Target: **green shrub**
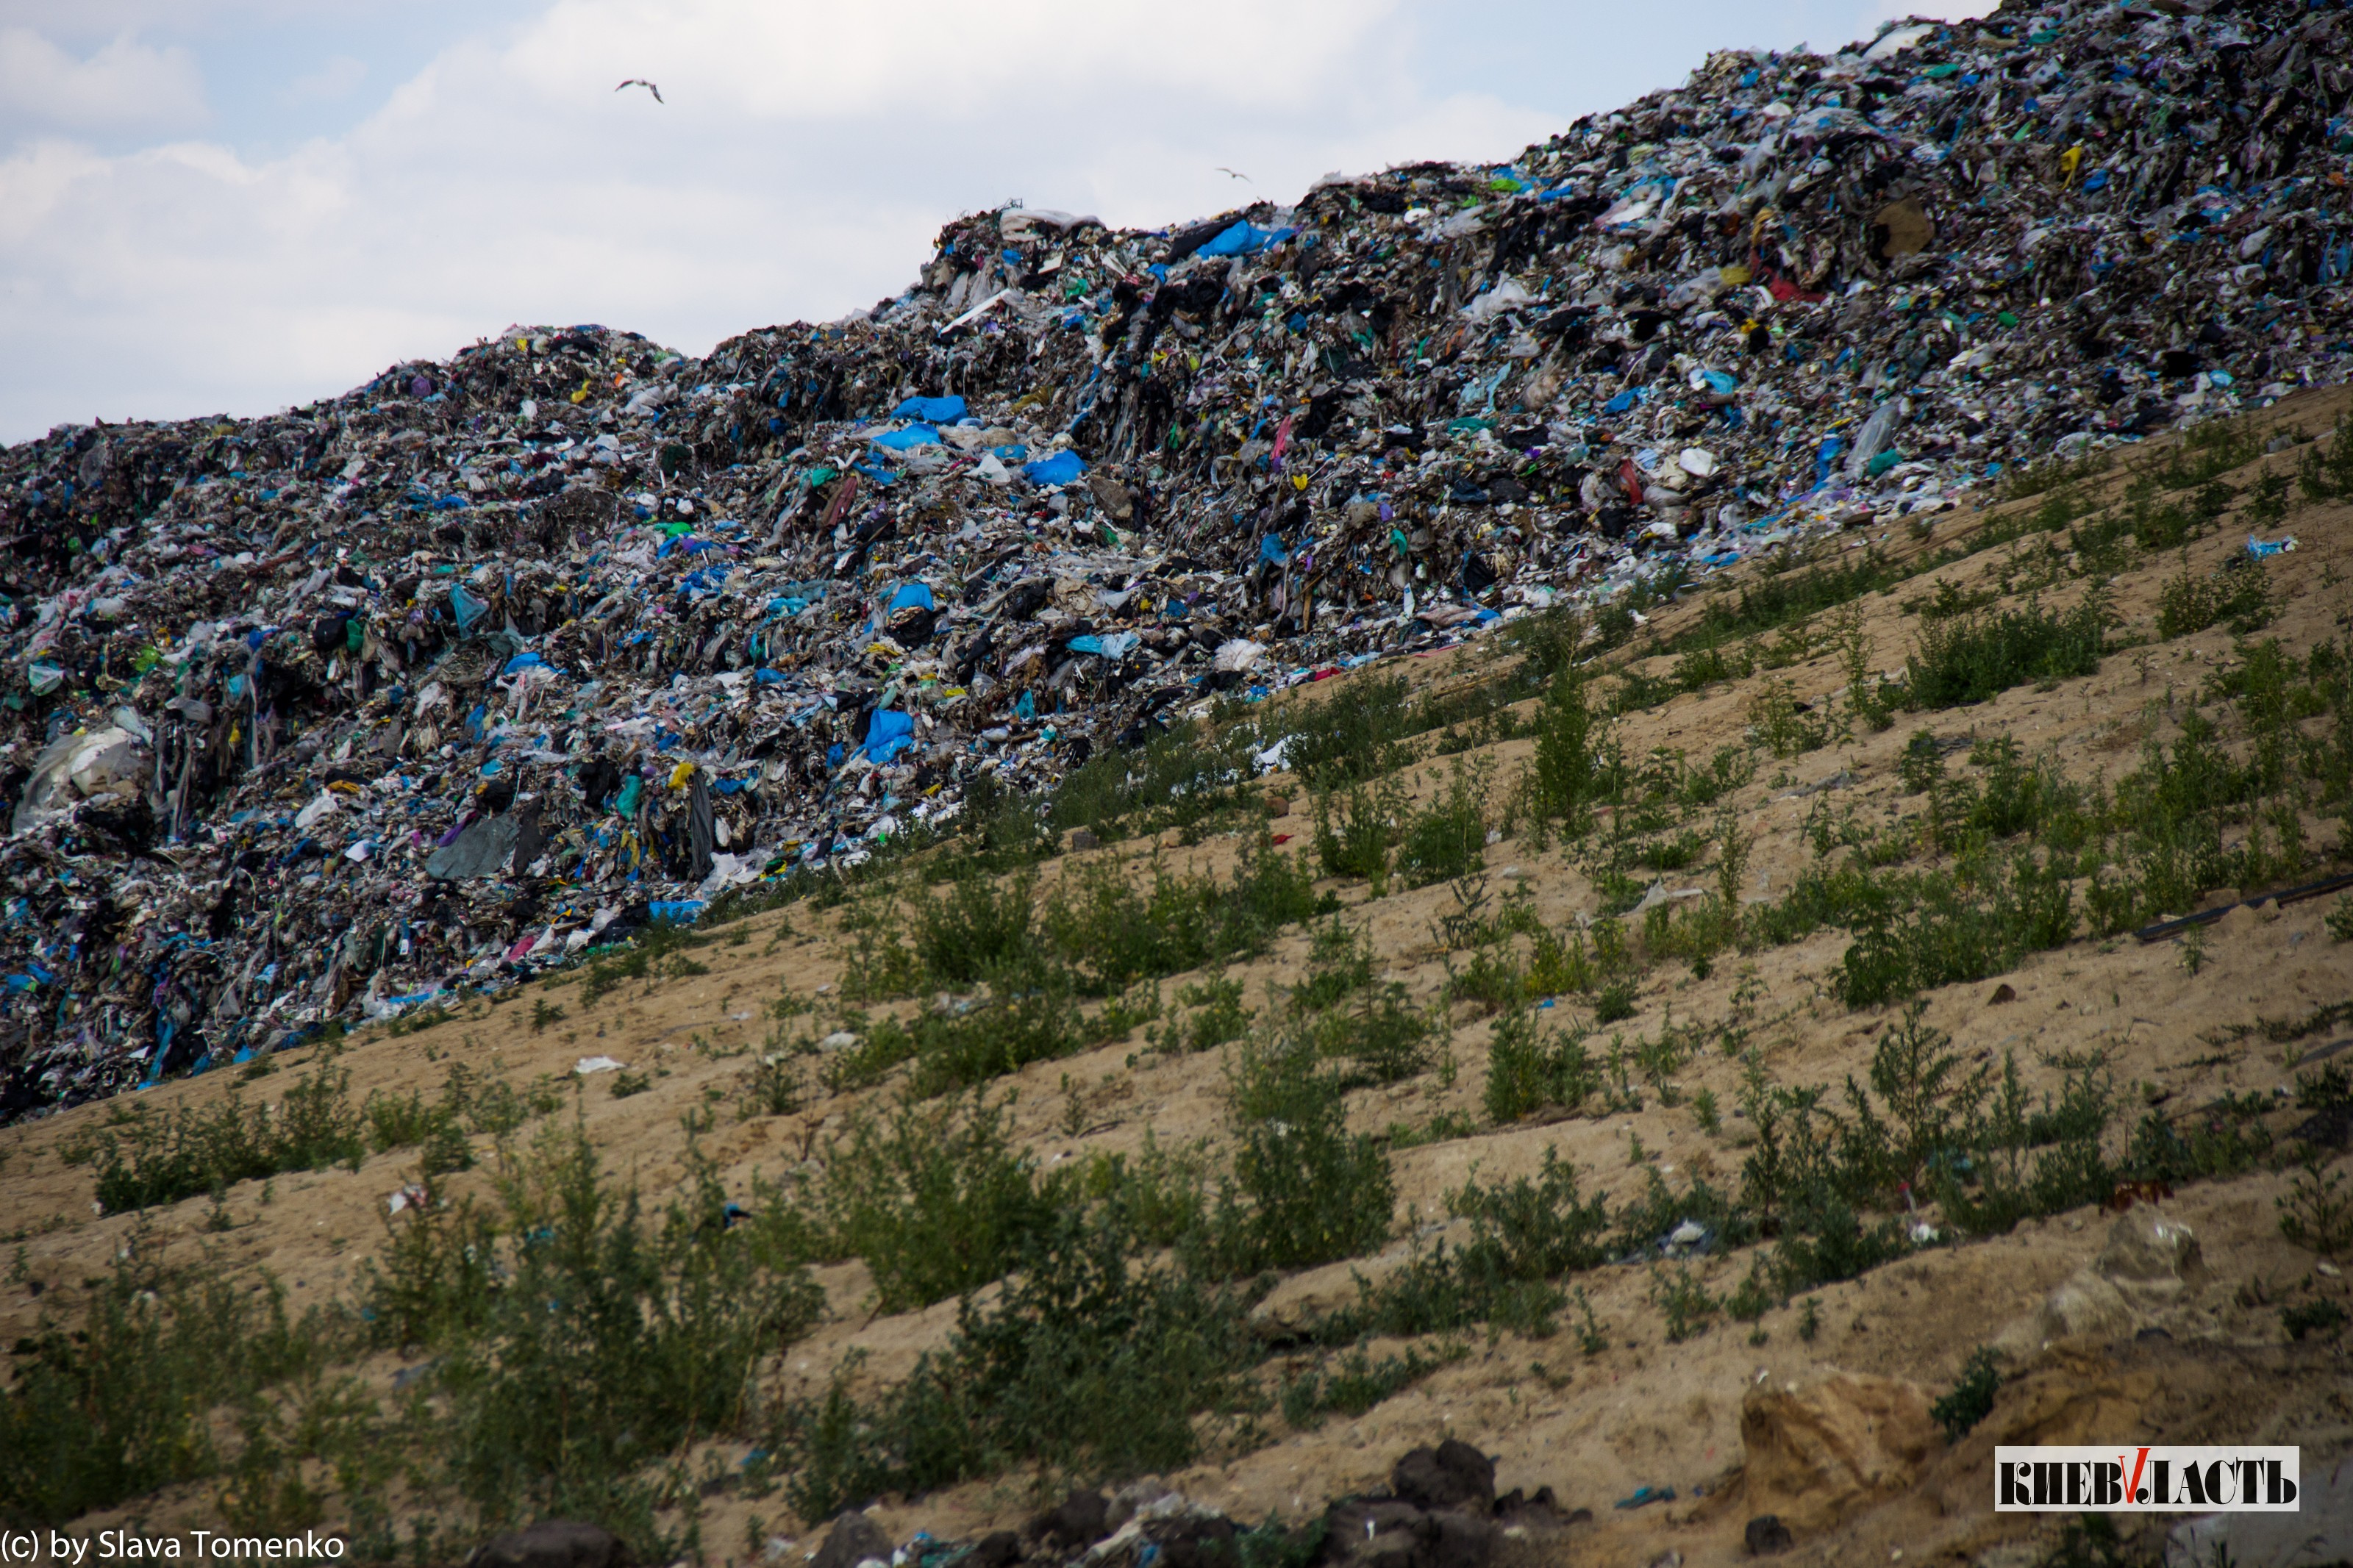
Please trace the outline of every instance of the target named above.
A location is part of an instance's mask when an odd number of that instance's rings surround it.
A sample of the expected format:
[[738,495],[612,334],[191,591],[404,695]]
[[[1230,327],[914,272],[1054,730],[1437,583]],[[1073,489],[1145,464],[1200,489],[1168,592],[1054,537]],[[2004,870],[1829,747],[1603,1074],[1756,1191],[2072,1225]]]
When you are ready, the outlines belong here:
[[88,1308],[70,1330],[45,1310],[37,1332],[16,1342],[13,1385],[0,1398],[0,1517],[13,1527],[51,1526],[213,1473],[222,1458],[211,1414],[222,1405],[249,1408],[270,1385],[325,1363],[339,1349],[335,1326],[317,1315],[290,1321],[280,1287],[265,1278],[258,1290],[209,1265],[166,1269],[142,1247],[138,1257],[123,1256],[91,1289]]
[[2353,496],[2353,416],[2340,412],[2324,458],[2319,442],[2308,444],[2298,464],[2297,483],[2306,501],[2312,502]]
[[707,1164],[694,1161],[684,1197],[649,1226],[635,1192],[608,1184],[585,1133],[576,1128],[548,1128],[525,1156],[503,1163],[497,1181],[499,1251],[507,1274],[479,1305],[471,1331],[449,1336],[430,1381],[437,1398],[436,1452],[451,1483],[490,1525],[552,1516],[595,1520],[641,1543],[657,1539],[650,1490],[631,1482],[688,1441],[745,1432],[759,1407],[754,1374],[761,1354],[799,1336],[815,1320],[822,1297],[803,1274],[761,1268],[745,1232],[716,1223],[723,1194]]
[[1492,764],[1483,763],[1468,769],[1459,757],[1454,762],[1444,791],[1408,819],[1400,834],[1396,869],[1409,889],[1473,874],[1482,868],[1488,825],[1486,801]]
[[2001,1381],[1999,1360],[1989,1348],[1980,1347],[1970,1354],[1954,1388],[1930,1405],[1930,1415],[1943,1427],[1948,1443],[1956,1443],[1990,1414]]
[[1337,906],[1336,900],[1315,894],[1312,875],[1299,858],[1278,852],[1262,828],[1255,840],[1246,845],[1229,882],[1220,883],[1212,874],[1181,878],[1155,864],[1148,889],[1136,889],[1122,868],[1106,856],[1070,869],[1045,909],[1042,923],[1052,953],[1073,972],[1079,988],[1091,994],[1113,994],[1136,982],[1174,974],[1260,952],[1281,928]]
[[823,1172],[805,1198],[814,1235],[823,1237],[822,1256],[862,1258],[873,1277],[876,1305],[883,1312],[903,1311],[975,1289],[1003,1275],[1028,1237],[1047,1222],[1057,1200],[1039,1187],[1034,1156],[1014,1147],[1002,1110],[976,1091],[970,1099],[901,1107],[884,1119],[855,1113],[846,1131],[828,1145]]
[[[1250,786],[1255,777],[1245,731],[1184,724],[1133,750],[1108,749],[1066,774],[1045,806],[1045,818],[1054,828],[1088,828],[1106,843],[1131,833],[1152,833],[1173,827],[1193,833],[1213,819],[1245,816],[1254,806]],[[1018,827],[996,829],[997,837],[1009,845],[1018,840]]]
[[1679,1263],[1671,1269],[1654,1264],[1651,1271],[1650,1297],[1664,1316],[1667,1340],[1671,1344],[1690,1339],[1704,1329],[1710,1320],[1723,1310],[1723,1304],[1707,1291],[1703,1282],[1693,1277],[1687,1266]]
[[1034,877],[1026,872],[998,881],[983,876],[968,876],[952,885],[945,896],[920,893],[913,901],[913,956],[928,984],[958,990],[979,983],[1021,963],[1033,949]]
[[2169,640],[2226,623],[2233,635],[2247,636],[2268,622],[2275,612],[2263,568],[2243,553],[2235,553],[2220,572],[2202,576],[2193,574],[2185,563],[2181,572],[2160,586],[2156,626],[2158,637]]
[[1558,1105],[1572,1110],[1580,1109],[1600,1084],[1600,1074],[1586,1047],[1583,1031],[1546,1033],[1541,1029],[1536,1011],[1521,1005],[1505,1011],[1493,1026],[1483,1104],[1490,1119],[1501,1124],[1516,1121],[1545,1105]]
[[2348,1321],[2346,1310],[2335,1300],[2320,1298],[2294,1305],[2282,1307],[2280,1314],[2283,1329],[2292,1340],[2300,1342],[2316,1331],[2324,1337],[2331,1337]]
[[2282,1236],[2294,1245],[2333,1258],[2353,1253],[2353,1192],[2348,1192],[2342,1173],[2324,1169],[2316,1154],[2307,1158],[2304,1170],[2294,1179],[2289,1190],[2275,1200]]
[[1341,1091],[1303,1047],[1279,1045],[1262,1050],[1245,1044],[1229,1082],[1234,1150],[1231,1178],[1221,1184],[1210,1225],[1209,1262],[1229,1276],[1310,1266],[1359,1254],[1377,1247],[1388,1234],[1395,1192],[1386,1153],[1373,1137],[1348,1133]]
[[1467,1353],[1459,1349],[1426,1355],[1414,1346],[1374,1363],[1367,1350],[1361,1345],[1283,1378],[1277,1398],[1285,1420],[1296,1432],[1315,1430],[1330,1414],[1359,1417],[1400,1391]]
[[1941,871],[1888,879],[1862,888],[1863,905],[1854,919],[1855,940],[1841,958],[1835,984],[1841,1000],[1850,1007],[1873,1005],[1950,984],[1974,981],[2010,969],[2027,953],[2062,945],[2072,938],[2077,922],[2071,889],[2057,860],[2042,864],[2022,851],[1989,879],[1990,885],[1974,889]]
[[1439,1027],[1439,1021],[1411,1005],[1403,983],[1377,981],[1369,938],[1342,925],[1336,918],[1317,933],[1301,980],[1288,1001],[1297,1035],[1323,1058],[1348,1063],[1340,1081],[1345,1084],[1396,1082],[1419,1072],[1427,1064],[1427,1043]]
[[1558,823],[1570,834],[1582,834],[1589,824],[1591,805],[1605,797],[1614,782],[1615,760],[1589,710],[1584,679],[1575,669],[1566,669],[1555,677],[1535,716],[1534,752],[1527,781],[1532,808],[1539,818]]
[[1415,760],[1405,738],[1415,731],[1415,715],[1407,678],[1358,675],[1317,691],[1313,700],[1294,698],[1278,713],[1270,715],[1261,728],[1271,737],[1284,738],[1284,762],[1303,782],[1320,790],[1362,783],[1394,772]]
[[1110,1218],[1066,1210],[1027,1244],[999,1300],[986,1309],[967,1300],[948,1347],[924,1355],[908,1379],[864,1405],[849,1394],[846,1369],[821,1400],[798,1402],[783,1413],[775,1441],[794,1471],[786,1493],[800,1516],[817,1520],[886,1492],[912,1495],[1019,1465],[1108,1477],[1182,1468],[1200,1450],[1196,1415],[1230,1405],[1252,1353],[1240,1298],[1178,1270],[1144,1267],[1130,1257],[1134,1239]]
[[1917,648],[1908,661],[1905,689],[1908,707],[1933,710],[1982,701],[2013,686],[2096,673],[2104,649],[2107,613],[2096,594],[2091,594],[2073,611],[2054,615],[2031,600],[2023,610],[1964,616],[1923,626]]
[[344,1163],[355,1171],[368,1150],[364,1115],[347,1099],[348,1072],[322,1066],[288,1089],[276,1108],[247,1104],[236,1088],[206,1110],[181,1105],[167,1116],[134,1106],[117,1125],[98,1128],[63,1151],[68,1163],[97,1165],[97,1200],[111,1212],[126,1212],[219,1191],[242,1181]]
[[1350,786],[1344,795],[1324,794],[1315,800],[1314,844],[1319,864],[1325,875],[1368,880],[1375,898],[1385,893],[1392,850],[1401,838],[1408,815],[1408,804],[1401,785],[1392,777]]

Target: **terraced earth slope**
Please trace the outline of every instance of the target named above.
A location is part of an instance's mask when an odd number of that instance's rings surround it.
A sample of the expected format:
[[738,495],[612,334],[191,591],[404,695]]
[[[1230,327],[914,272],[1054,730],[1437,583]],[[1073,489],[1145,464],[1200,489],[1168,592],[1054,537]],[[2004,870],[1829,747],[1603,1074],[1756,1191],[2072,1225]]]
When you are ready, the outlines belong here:
[[[2158,1543],[1991,1512],[1990,1447],[2007,1441],[2295,1441],[2312,1477],[2347,1452],[2353,897],[2262,898],[2346,872],[2353,798],[2353,510],[2335,489],[2344,394],[2326,393],[2023,483],[2003,502],[1741,568],[1635,618],[1536,617],[1461,649],[1218,710],[1198,734],[1286,735],[1282,770],[1215,796],[1061,802],[1051,835],[1024,801],[977,802],[955,839],[767,909],[745,901],[599,952],[543,983],[0,1131],[12,1249],[0,1309],[14,1380],[0,1418],[0,1514],[79,1530],[332,1527],[362,1555],[453,1561],[490,1530],[547,1516],[596,1521],[649,1561],[797,1562],[845,1507],[925,1562],[972,1541],[989,1563],[1075,1557],[1086,1541],[1036,1522],[1073,1487],[1115,1488],[1112,1517],[1230,1519],[1236,1561],[1356,1560],[1335,1501],[1386,1487],[1399,1452],[1454,1437],[1494,1457],[1497,1487],[1552,1491],[1473,1555],[1596,1563],[1725,1561],[1788,1543],[1809,1562],[2136,1561]],[[1132,1530],[1093,1556],[1135,1562],[1155,1535]]]

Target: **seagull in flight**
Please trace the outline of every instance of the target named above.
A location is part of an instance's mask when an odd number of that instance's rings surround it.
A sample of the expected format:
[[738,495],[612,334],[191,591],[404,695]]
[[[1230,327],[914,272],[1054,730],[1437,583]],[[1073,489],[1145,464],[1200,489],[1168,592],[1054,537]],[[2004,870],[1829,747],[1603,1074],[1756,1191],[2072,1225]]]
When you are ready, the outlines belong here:
[[643,79],[628,79],[620,83],[615,89],[616,93],[632,86],[638,86],[645,88],[659,104],[664,102],[658,87],[650,81]]
[[1227,173],[1230,177],[1250,183],[1250,176],[1224,166],[1216,166],[1216,172]]

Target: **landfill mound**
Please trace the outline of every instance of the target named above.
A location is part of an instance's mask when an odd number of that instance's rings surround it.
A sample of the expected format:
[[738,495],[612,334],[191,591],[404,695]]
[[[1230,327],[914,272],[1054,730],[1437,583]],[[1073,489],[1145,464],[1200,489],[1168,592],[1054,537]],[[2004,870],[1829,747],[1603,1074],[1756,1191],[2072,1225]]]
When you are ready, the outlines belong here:
[[763,879],[849,865],[954,819],[976,780],[1036,795],[1097,754],[1132,751],[1236,701],[1570,605],[1634,604],[1752,556],[1974,506],[2027,465],[2092,451],[2343,378],[2349,359],[2345,13],[2154,0],[2147,5],[2008,5],[1982,22],[1902,24],[1834,55],[1721,52],[1681,88],[1579,122],[1507,164],[1404,166],[1162,231],[1115,231],[1087,216],[1013,207],[953,222],[906,292],[834,322],[749,331],[697,361],[603,327],[526,327],[277,416],[58,429],[5,454],[7,624],[4,1114],[17,1118],[503,984]]

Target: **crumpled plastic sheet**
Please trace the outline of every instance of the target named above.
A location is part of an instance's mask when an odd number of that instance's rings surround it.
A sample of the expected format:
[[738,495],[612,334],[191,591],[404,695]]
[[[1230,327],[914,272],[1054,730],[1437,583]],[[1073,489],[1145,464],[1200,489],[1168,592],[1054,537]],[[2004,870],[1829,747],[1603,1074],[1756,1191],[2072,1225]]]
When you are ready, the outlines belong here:
[[58,428],[0,458],[0,737],[12,833],[0,856],[0,1118],[37,1112],[515,978],[793,868],[855,862],[892,835],[952,817],[975,776],[1039,791],[1099,749],[1145,740],[1221,690],[1247,699],[1682,571],[1697,576],[1781,545],[1970,505],[2019,465],[2123,442],[2346,376],[2352,16],[2343,8],[2151,0],[1897,25],[1835,54],[1719,53],[1681,87],[1578,122],[1504,165],[1413,164],[1155,232],[1018,205],[948,224],[913,285],[869,311],[743,333],[698,361],[603,326],[515,327],[442,361],[398,364],[347,395],[258,418]]

